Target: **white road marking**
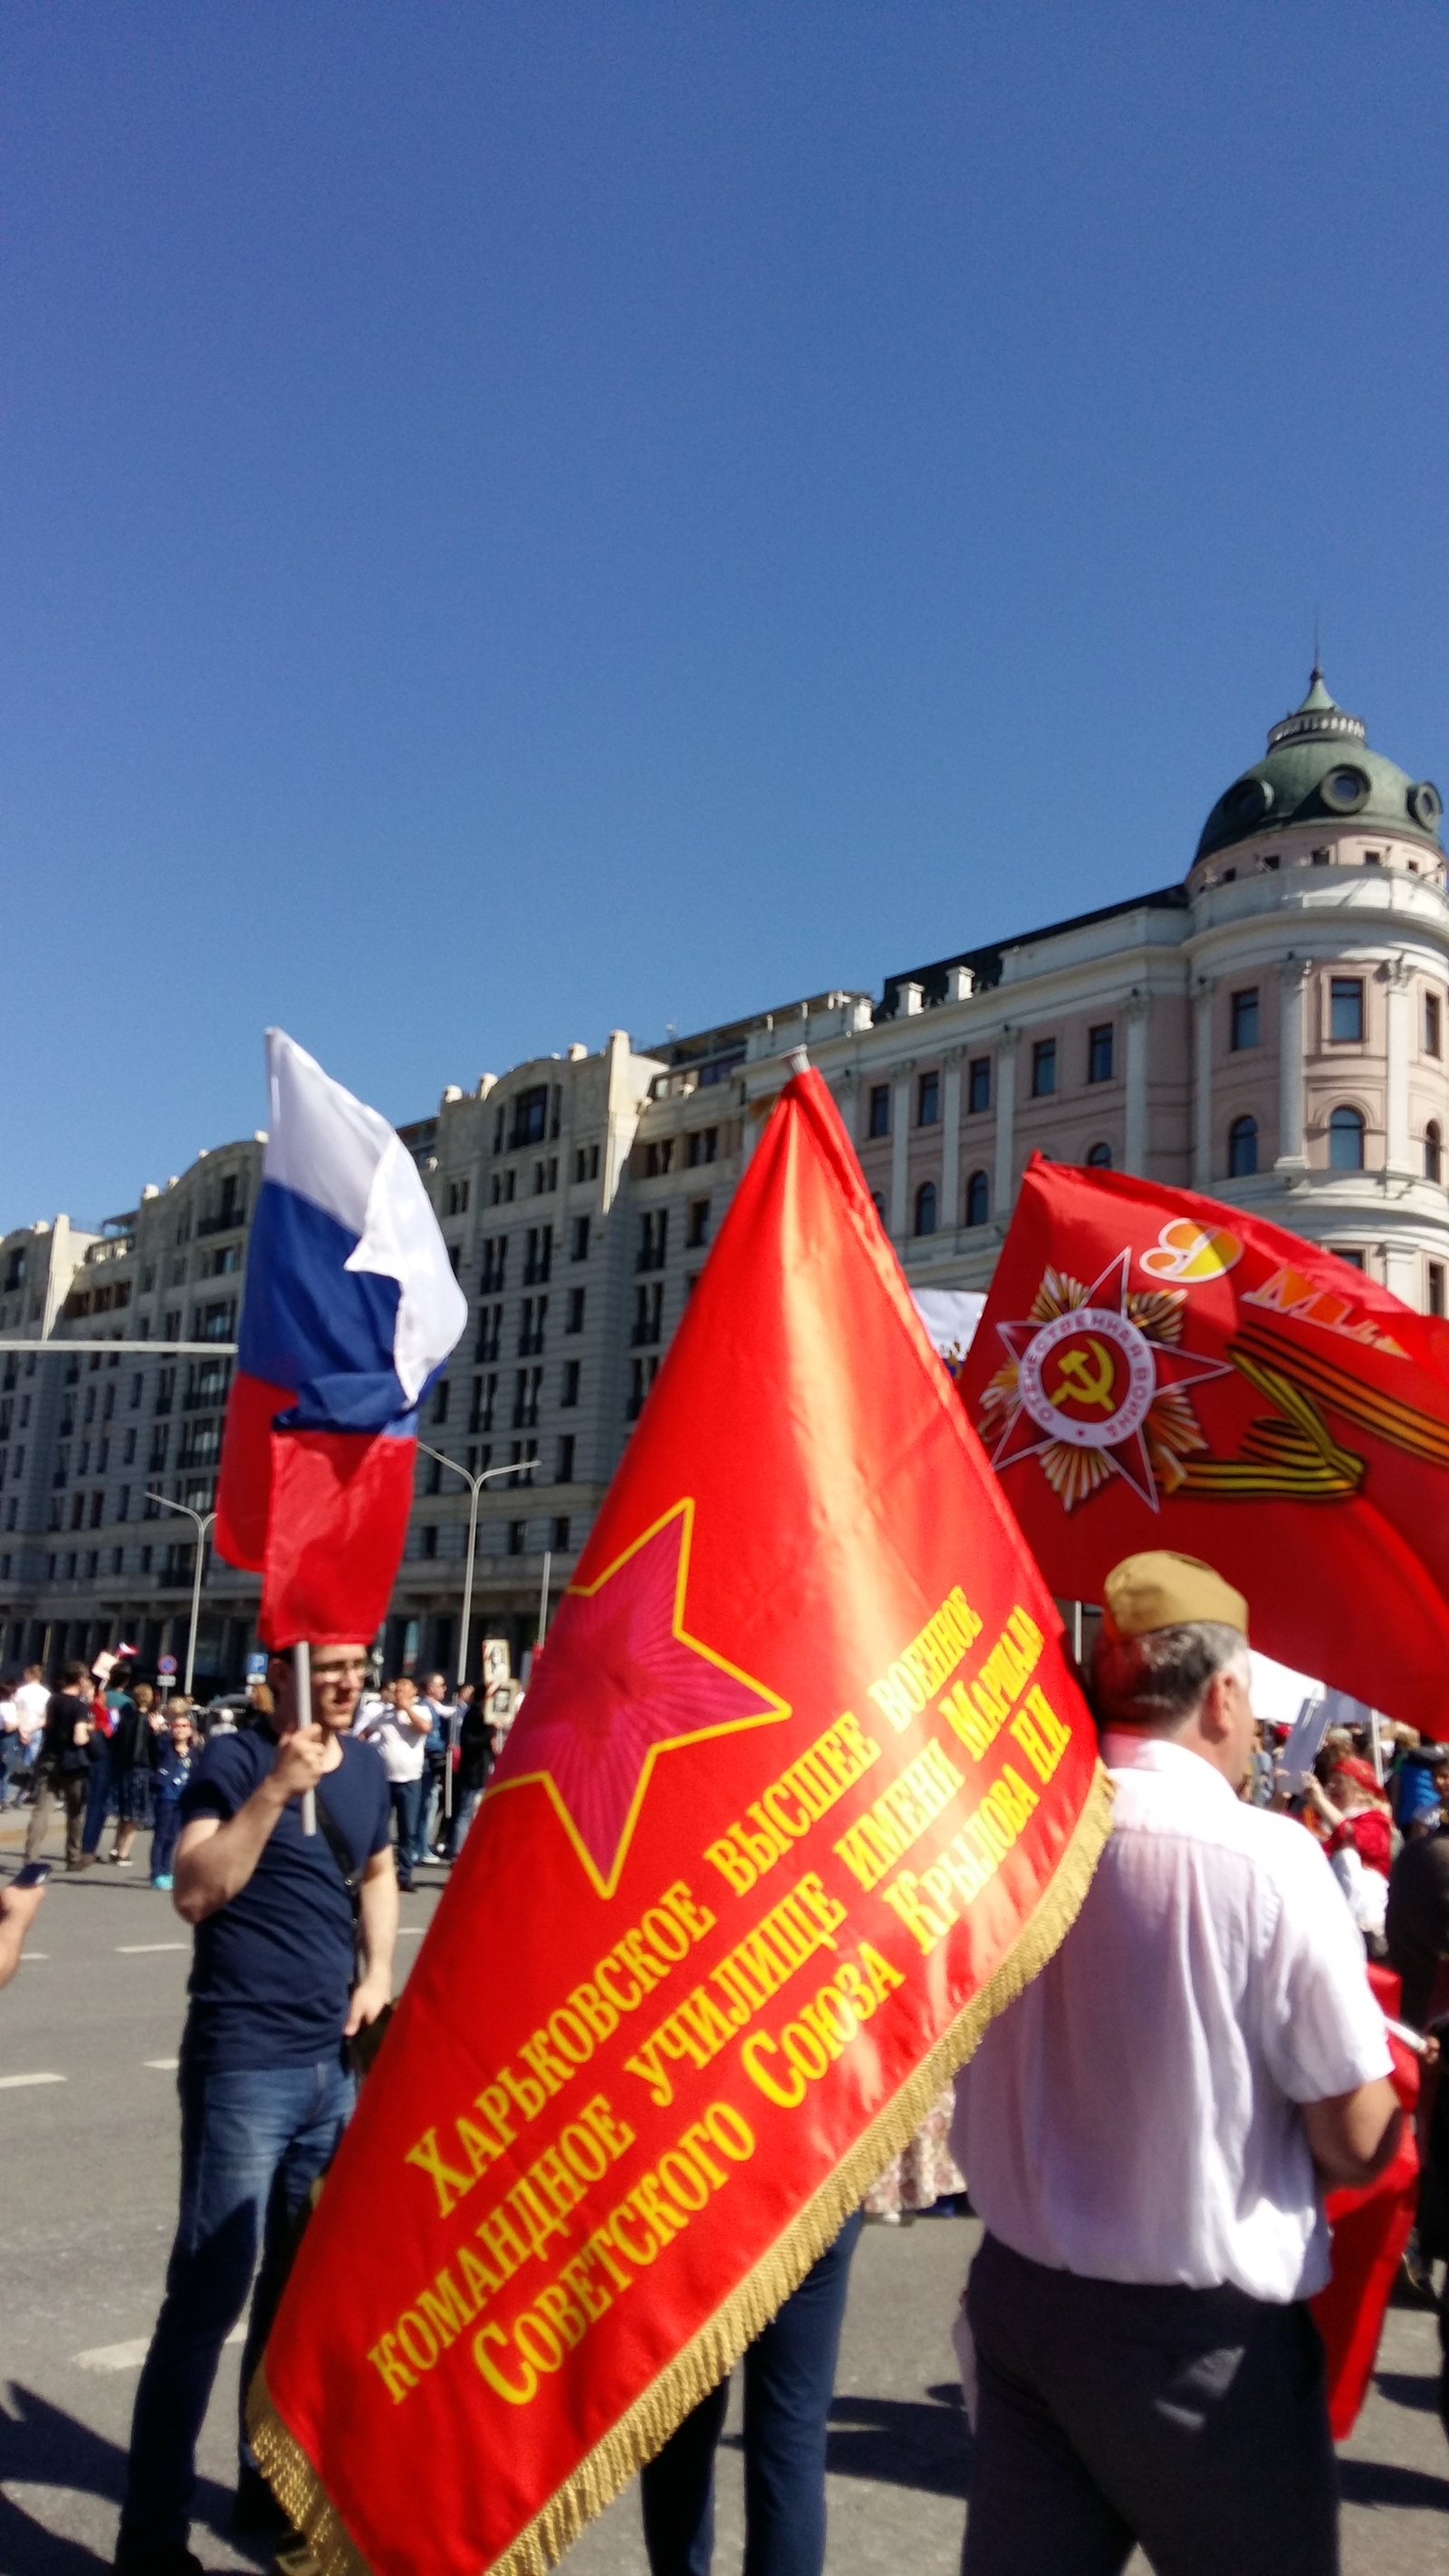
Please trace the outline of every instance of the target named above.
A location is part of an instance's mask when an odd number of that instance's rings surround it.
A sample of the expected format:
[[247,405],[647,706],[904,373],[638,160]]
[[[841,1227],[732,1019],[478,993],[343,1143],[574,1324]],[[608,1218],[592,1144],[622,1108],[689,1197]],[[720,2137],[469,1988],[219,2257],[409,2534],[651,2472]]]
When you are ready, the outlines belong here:
[[45,1962],[49,1960],[51,1954],[44,1954],[25,1951],[22,1955],[22,1964],[29,1963]]
[[179,2070],[179,2060],[175,2058],[161,2060],[143,2061],[145,2067],[152,2070],[170,2072]]
[[67,2079],[63,2075],[53,2072],[39,2072],[0,2076],[0,2088],[8,2089],[62,2083]]
[[117,1945],[117,1955],[138,1955],[161,1952],[173,1952],[188,1951],[192,1945],[186,1941],[171,1942],[163,1942],[127,1945]]
[[398,1938],[416,1937],[422,1938],[427,1926],[404,1925],[399,1927]]
[[[149,2349],[150,2337],[141,2337],[105,2347],[92,2348],[73,2357],[73,2365],[86,2370],[109,2372],[141,2367]],[[245,2322],[238,2324],[225,2339],[227,2345],[238,2345],[245,2341]]]

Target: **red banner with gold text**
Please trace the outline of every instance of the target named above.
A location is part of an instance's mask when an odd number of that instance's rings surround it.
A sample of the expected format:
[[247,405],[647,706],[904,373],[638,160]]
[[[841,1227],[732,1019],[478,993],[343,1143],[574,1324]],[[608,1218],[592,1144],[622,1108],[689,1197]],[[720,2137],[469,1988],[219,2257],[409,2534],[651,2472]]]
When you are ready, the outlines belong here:
[[307,2232],[250,2404],[257,2451],[324,2568],[412,2576],[543,2569],[721,2376],[822,2250],[991,2018],[1047,1958],[1079,1905],[1109,1822],[1093,1729],[1062,1656],[1052,1603],[913,1308],[825,1085],[809,1072],[791,1081],[759,1143],[558,1613],[536,1675]]
[[1099,1602],[1106,1573],[1129,1552],[1169,1546],[1208,1560],[1247,1595],[1253,1641],[1271,1654],[1437,1737],[1449,1731],[1449,1324],[1418,1313],[1336,1257],[1243,1210],[1129,1175],[1070,1169],[1032,1157],[983,1316],[958,1385],[1046,1578],[1057,1594]]

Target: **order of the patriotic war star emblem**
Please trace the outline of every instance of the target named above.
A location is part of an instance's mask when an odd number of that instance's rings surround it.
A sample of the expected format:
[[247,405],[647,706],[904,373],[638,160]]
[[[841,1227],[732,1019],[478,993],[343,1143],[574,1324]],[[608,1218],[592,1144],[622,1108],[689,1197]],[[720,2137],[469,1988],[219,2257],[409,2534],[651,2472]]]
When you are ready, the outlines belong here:
[[1196,1356],[1182,1347],[1187,1297],[1182,1290],[1128,1288],[1131,1253],[1124,1249],[1089,1287],[1054,1267],[1047,1267],[1026,1318],[996,1325],[1008,1355],[982,1393],[979,1429],[998,1471],[1034,1456],[1068,1513],[1113,1478],[1120,1475],[1151,1508],[1185,1481],[1184,1459],[1208,1447],[1187,1392],[1194,1384],[1229,1373],[1226,1362]]

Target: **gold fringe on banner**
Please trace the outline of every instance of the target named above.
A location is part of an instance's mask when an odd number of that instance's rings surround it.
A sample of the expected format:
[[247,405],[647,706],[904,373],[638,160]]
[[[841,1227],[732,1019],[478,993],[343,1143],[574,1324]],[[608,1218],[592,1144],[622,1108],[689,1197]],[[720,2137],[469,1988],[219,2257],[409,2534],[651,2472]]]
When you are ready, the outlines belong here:
[[[656,2455],[685,2416],[720,2382],[829,2245],[883,2168],[907,2143],[950,2078],[972,2055],[986,2028],[1046,1964],[1075,1920],[1110,1829],[1112,1789],[1101,1764],[1050,1885],[996,1973],[846,2154],[809,2202],[705,2325],[593,2448],[501,2556],[478,2576],[544,2576],[639,2469]],[[374,2576],[305,2454],[280,2418],[267,2391],[264,2364],[253,2381],[247,2412],[250,2436],[270,2485],[309,2548],[282,2562],[294,2576]]]

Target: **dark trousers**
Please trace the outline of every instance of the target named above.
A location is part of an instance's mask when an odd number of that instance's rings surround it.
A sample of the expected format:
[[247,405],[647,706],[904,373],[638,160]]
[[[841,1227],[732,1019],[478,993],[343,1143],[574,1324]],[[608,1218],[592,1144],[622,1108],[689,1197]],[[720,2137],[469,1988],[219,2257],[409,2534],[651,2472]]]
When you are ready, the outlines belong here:
[[1307,2308],[1256,2301],[1235,2288],[1200,2290],[1113,2283],[1054,2271],[1028,2261],[987,2235],[971,2269],[966,2306],[979,2363],[975,2456],[963,2564],[964,2576],[1119,2576],[1139,2541],[1157,2576],[1335,2576],[1339,2565],[1336,2463],[1325,2409],[1323,2347]]
[[66,1821],[66,1867],[74,1869],[82,1857],[82,1830],[87,1810],[89,1787],[89,1769],[64,1772],[48,1769],[37,1772],[35,1800],[26,1837],[25,1860],[39,1859],[57,1800],[63,1804]]
[[120,1772],[111,1743],[103,1739],[91,1760],[83,1842],[83,1850],[92,1854],[97,1850],[104,1827],[111,1798],[119,1786]]
[[159,1797],[156,1802],[151,1855],[151,1873],[153,1880],[172,1873],[175,1849],[179,1836],[179,1798]]
[[[746,2543],[743,2576],[822,2576],[826,2528],[824,2484],[827,2422],[847,2295],[850,2263],[862,2224],[857,2212],[744,2355]],[[709,2576],[712,2554],[714,2453],[727,2416],[728,2379],[687,2416],[641,2476],[644,2532],[652,2576]]]
[[156,2554],[185,2545],[195,2491],[195,2452],[225,2339],[243,2312],[260,2251],[261,2261],[241,2364],[242,2405],[266,2343],[288,2268],[295,2223],[312,2183],[330,2162],[353,2104],[355,2088],[339,2052],[317,2066],[181,2074],[181,2206],[162,2306],[136,2395],[116,2566],[148,2571]]
[[411,1885],[413,1871],[423,1856],[419,1846],[425,1785],[425,1778],[389,1781],[389,1795],[396,1822],[396,1865],[400,1884]]

